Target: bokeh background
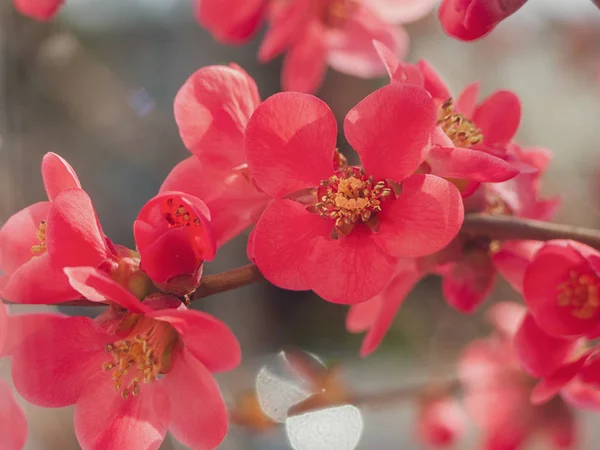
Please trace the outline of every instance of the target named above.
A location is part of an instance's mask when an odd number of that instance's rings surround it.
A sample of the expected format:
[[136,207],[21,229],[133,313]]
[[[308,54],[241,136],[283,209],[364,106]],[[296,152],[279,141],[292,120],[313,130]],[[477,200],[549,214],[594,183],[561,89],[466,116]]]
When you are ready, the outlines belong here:
[[[263,99],[279,90],[280,59],[264,66],[255,62],[260,35],[243,47],[222,47],[193,21],[191,0],[70,0],[55,21],[43,25],[17,15],[9,0],[0,0],[0,223],[22,207],[45,198],[39,170],[42,154],[53,150],[69,160],[95,204],[105,231],[114,242],[133,247],[132,224],[141,206],[155,194],[168,171],[188,154],[179,138],[172,111],[173,96],[189,75],[202,66],[237,62],[256,79]],[[501,88],[515,90],[523,101],[523,117],[518,139],[524,145],[549,147],[554,153],[554,161],[546,175],[543,190],[548,195],[560,194],[565,199],[556,221],[585,226],[600,227],[600,141],[600,12],[587,0],[530,0],[529,4],[484,40],[466,44],[445,37],[434,13],[419,22],[406,26],[412,39],[410,62],[426,57],[440,72],[456,94],[470,81],[481,80],[484,95]],[[282,291],[263,283],[204,299],[196,305],[228,322],[240,340],[245,358],[241,368],[220,378],[226,397],[232,400],[240,390],[253,385],[257,369],[284,346],[293,345],[342,364],[344,379],[356,389],[380,389],[453,374],[456,356],[466,342],[489,331],[480,318],[492,301],[519,298],[503,282],[478,313],[466,317],[448,307],[441,298],[438,279],[432,276],[420,284],[407,300],[379,352],[365,360],[358,358],[361,337],[348,334],[344,329],[345,307],[328,303],[311,294]],[[412,432],[414,407],[410,401],[380,410],[363,412],[364,430],[358,449],[419,449]],[[30,419],[29,450],[77,449],[70,409],[43,410],[24,404]],[[352,106],[387,80],[361,80],[330,71],[319,94],[331,106],[340,121]],[[258,437],[234,426],[220,449],[290,449],[282,430]],[[221,249],[215,261],[205,266],[205,273],[217,273],[247,263],[244,234]],[[599,448],[598,416],[582,414],[582,450]],[[474,448],[476,432],[455,448]],[[95,314],[92,309],[63,308],[66,313]],[[184,448],[168,438],[163,449]],[[1,373],[6,377],[9,362],[1,361]]]

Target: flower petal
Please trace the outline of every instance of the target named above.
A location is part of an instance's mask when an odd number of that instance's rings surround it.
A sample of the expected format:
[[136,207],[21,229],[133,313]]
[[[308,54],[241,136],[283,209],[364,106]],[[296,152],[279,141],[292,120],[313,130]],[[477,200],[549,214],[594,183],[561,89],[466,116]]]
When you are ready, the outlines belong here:
[[[305,269],[316,238],[321,235],[330,235],[334,223],[315,214],[309,212],[300,204],[291,200],[282,199],[273,201],[266,209],[253,231],[252,249],[253,260],[267,280],[279,287],[294,290],[306,290],[311,288],[306,279]],[[311,265],[310,270],[314,270]]]
[[182,140],[188,149],[203,161],[216,168],[232,168],[246,162],[243,146],[243,135],[250,117],[260,102],[257,86],[252,78],[239,67],[217,66],[207,66],[197,71],[188,78],[175,97],[174,106],[175,117]]
[[499,145],[505,145],[509,143],[515,135],[519,127],[521,116],[521,105],[518,96],[512,92],[508,91],[496,91],[476,107],[473,116],[473,120],[484,136],[484,144],[492,146]]
[[[208,370],[184,348],[173,361],[173,368],[164,378],[164,383],[172,405],[169,429],[176,439],[185,445],[198,450],[205,450],[212,449],[218,446],[226,435],[228,424],[228,413],[217,384]],[[195,388],[190,391],[189,386],[193,386]]]
[[523,293],[523,280],[526,269],[536,253],[543,244],[538,241],[529,241],[523,240],[521,241],[504,241],[500,250],[492,255],[493,264],[496,269],[511,286],[519,293]]
[[402,183],[402,192],[396,200],[388,202],[378,216],[380,220],[380,230],[373,235],[378,244],[392,255],[400,257],[414,257],[427,255],[442,249],[456,236],[463,222],[464,211],[461,196],[456,187],[444,179],[430,175],[412,175]]
[[443,278],[442,290],[444,298],[448,304],[464,313],[471,313],[487,298],[493,287],[496,278],[494,267],[488,253],[474,250],[458,261],[450,264],[447,272]]
[[424,80],[423,86],[431,95],[436,100],[446,101],[451,98],[451,94],[447,86],[438,73],[428,61],[422,59],[417,62],[417,66],[421,73]]
[[423,161],[429,149],[431,138],[436,126],[436,117],[435,106],[430,96],[424,89],[411,84],[395,83],[377,90],[358,103],[347,115],[344,122],[344,130],[349,143],[359,154],[367,174],[379,179],[389,179],[400,182],[415,171]]
[[42,175],[47,195],[49,200],[53,201],[56,196],[67,189],[78,188],[82,187],[74,170],[65,159],[54,153],[50,152],[44,155],[42,162]]
[[595,329],[600,312],[596,311],[594,315],[587,319],[574,316],[569,305],[563,306],[559,304],[558,295],[560,294],[558,286],[570,277],[570,271],[583,269],[591,271],[584,257],[567,241],[549,241],[538,252],[531,263],[526,269],[523,281],[523,290],[524,298],[537,323],[545,332],[559,336],[583,336]]
[[459,178],[481,182],[498,182],[505,181],[514,177],[519,174],[519,170],[505,161],[499,158],[482,151],[459,148],[444,148],[435,146],[430,149],[427,159],[427,163],[431,166],[431,173],[438,176],[446,178]]
[[30,261],[26,263],[14,272],[6,284],[2,289],[2,295],[8,300],[16,303],[31,304],[54,304],[77,299],[81,297],[78,292],[71,287],[65,274],[60,270],[53,267],[48,253],[35,257]]
[[16,9],[22,14],[39,21],[46,21],[51,19],[58,11],[63,4],[65,0],[14,0],[13,3]]
[[0,436],[2,436],[2,446],[3,450],[22,450],[26,444],[28,431],[28,427],[26,417],[22,409],[15,400],[12,390],[8,384],[4,380],[0,380]]
[[353,304],[365,301],[381,293],[391,280],[395,271],[397,259],[390,256],[379,247],[372,238],[372,232],[365,228],[357,226],[349,235],[335,240],[328,237],[317,237],[309,254],[309,268],[305,274],[305,278],[313,291],[326,300],[334,303]]
[[327,68],[326,60],[327,50],[324,31],[319,23],[314,22],[306,30],[302,38],[294,45],[289,49],[285,57],[282,70],[282,90],[302,92],[313,94],[319,90],[325,76]]
[[4,305],[0,300],[0,356],[6,354],[6,345],[8,333],[8,315]]
[[256,222],[270,199],[268,195],[258,190],[252,182],[246,169],[232,170],[225,170],[215,169],[211,165],[203,163],[197,158],[192,156],[177,164],[168,175],[159,191],[181,191],[202,199],[210,210],[213,235],[217,243],[218,248]]
[[113,303],[118,305],[134,313],[144,314],[150,310],[131,293],[126,289],[117,283],[106,274],[92,267],[69,267],[64,269],[72,286],[86,298],[94,302]]
[[196,19],[200,24],[211,32],[215,38],[221,42],[231,44],[238,44],[246,42],[256,31],[261,23],[265,13],[264,9],[267,4],[264,0],[195,0],[195,15]]
[[31,335],[42,329],[50,323],[57,322],[68,316],[56,313],[32,313],[26,314],[12,315],[8,316],[7,324],[8,334],[5,344],[4,350],[0,355],[6,355],[10,356],[15,352],[16,348],[24,342]]
[[33,257],[41,254],[41,252],[32,253],[32,247],[41,243],[38,237],[38,231],[42,222],[47,220],[48,213],[51,207],[51,202],[40,202],[27,207],[11,216],[4,224],[0,230],[0,262],[2,271],[0,277],[7,277],[24,264],[32,259]]
[[527,0],[443,0],[438,12],[438,15],[445,32],[450,36],[461,40],[468,41],[475,40],[482,37],[491,31],[497,24],[517,11]]
[[202,363],[209,371],[214,373],[231,370],[239,365],[241,358],[241,352],[239,343],[229,327],[219,320],[203,312],[189,309],[184,310],[163,309],[147,314],[147,316],[171,324],[181,336],[186,350]]
[[346,317],[346,329],[351,333],[359,333],[368,331],[375,321],[383,304],[384,297],[380,294],[373,298],[364,302],[358,303],[350,306],[349,310]]
[[523,305],[512,301],[502,301],[493,304],[486,312],[486,319],[494,328],[494,330],[502,334],[506,338],[512,340],[517,332],[527,312],[527,308]]
[[386,68],[372,44],[373,39],[379,41],[389,48],[396,55],[402,59],[408,54],[409,38],[405,30],[381,19],[368,8],[359,6],[353,14],[345,20],[344,26],[339,29],[329,29],[328,34],[328,48],[327,61],[333,69],[346,74],[362,78],[373,78],[385,74]]
[[306,188],[318,186],[321,180],[327,179],[333,174],[333,157],[336,146],[337,126],[333,113],[325,103],[317,98],[307,94],[292,92],[284,92],[272,96],[259,105],[248,124],[245,140],[245,145],[250,171],[259,187],[272,196],[279,197]]
[[586,352],[577,359],[567,364],[560,366],[557,370],[541,379],[531,392],[531,402],[535,405],[543,404],[550,400],[581,371],[591,352]]
[[525,370],[531,375],[535,377],[542,377],[551,373],[565,363],[570,356],[575,350],[579,343],[577,339],[570,339],[551,336],[544,332],[537,324],[531,314],[527,314],[517,332],[514,339],[516,352]]
[[479,96],[480,86],[480,82],[474,82],[467,85],[461,92],[457,97],[455,104],[456,111],[461,114],[468,118],[474,117],[475,110],[477,106],[477,101]]
[[422,87],[424,83],[423,76],[417,65],[409,64],[402,64],[395,53],[383,43],[373,39],[373,45],[378,55],[385,66],[389,76],[390,76],[390,82],[411,83]]
[[108,247],[90,198],[82,189],[69,189],[59,194],[54,200],[48,215],[47,242],[48,250],[53,265],[58,268],[73,266],[91,266],[98,267],[101,263],[115,256]]
[[62,407],[74,404],[91,376],[102,371],[102,364],[107,361],[105,345],[111,341],[111,337],[100,330],[92,319],[85,317],[69,317],[58,321],[51,318],[45,326],[39,326],[39,331],[33,334],[14,350],[12,364],[12,376],[17,390],[28,402],[45,407]]
[[88,449],[131,448],[147,450],[155,450],[159,448],[165,438],[169,421],[170,403],[160,382],[154,382],[148,385],[143,385],[138,396],[129,396],[126,400],[114,388],[114,381],[108,372],[100,372],[90,378],[84,387],[77,401],[75,410],[74,425],[77,438],[82,447]]
[[380,308],[376,317],[364,338],[360,351],[362,357],[367,356],[376,350],[391,326],[400,307],[410,292],[422,277],[423,275],[415,266],[412,262],[402,265],[390,283],[381,294],[375,298],[380,298]]

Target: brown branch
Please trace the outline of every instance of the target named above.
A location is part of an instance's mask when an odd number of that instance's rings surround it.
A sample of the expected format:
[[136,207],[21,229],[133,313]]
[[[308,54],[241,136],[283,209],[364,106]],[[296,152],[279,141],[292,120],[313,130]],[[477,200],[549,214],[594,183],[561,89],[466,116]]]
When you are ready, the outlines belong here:
[[460,233],[484,236],[497,240],[531,240],[546,241],[556,239],[570,239],[583,243],[600,250],[600,230],[546,222],[529,219],[525,219],[506,216],[494,216],[482,214],[468,214],[465,219]]
[[[556,239],[570,239],[578,241],[600,250],[600,230],[519,218],[508,216],[496,216],[481,214],[467,214],[461,230],[462,234],[488,237],[495,240],[533,240],[546,241]],[[192,301],[219,293],[239,288],[265,279],[254,264],[249,264],[222,273],[203,277],[200,285],[190,299]],[[102,304],[80,299],[60,304],[62,305],[85,306],[98,306]],[[11,301],[5,300],[10,305]]]

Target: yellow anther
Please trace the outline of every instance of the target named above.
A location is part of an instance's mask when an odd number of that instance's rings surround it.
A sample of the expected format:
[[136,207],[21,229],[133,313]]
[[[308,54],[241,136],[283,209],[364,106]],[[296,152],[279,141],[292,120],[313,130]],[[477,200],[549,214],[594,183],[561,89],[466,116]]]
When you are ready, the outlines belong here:
[[40,254],[46,251],[47,247],[46,246],[47,226],[46,221],[42,220],[40,224],[36,233],[36,236],[40,244],[36,244],[31,247],[31,251],[34,255],[36,254]]
[[452,98],[450,98],[439,107],[438,114],[438,124],[457,147],[468,148],[483,141],[483,135],[480,129],[471,120],[467,119],[461,114],[455,111]]
[[574,270],[569,270],[569,280],[560,283],[557,287],[558,292],[557,299],[557,304],[562,307],[571,307],[571,315],[579,319],[590,319],[598,312],[600,305],[600,300],[598,294],[598,287],[600,283],[600,279],[594,275],[588,273],[580,275],[578,271]]

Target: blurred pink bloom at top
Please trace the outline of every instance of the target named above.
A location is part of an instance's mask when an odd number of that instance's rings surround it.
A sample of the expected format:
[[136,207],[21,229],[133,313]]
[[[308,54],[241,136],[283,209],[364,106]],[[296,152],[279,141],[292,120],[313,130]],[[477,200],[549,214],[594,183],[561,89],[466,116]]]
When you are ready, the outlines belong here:
[[393,24],[410,22],[421,18],[431,10],[435,2],[431,0],[297,0],[275,2],[268,29],[259,51],[259,61],[268,61],[282,53],[286,52],[282,72],[282,89],[311,93],[316,92],[322,83],[328,65],[341,72],[363,78],[377,77],[385,73],[385,69],[371,43],[373,39],[381,41],[402,59],[408,53],[408,36],[404,29]]
[[39,21],[46,21],[52,18],[63,4],[65,0],[13,0],[16,9],[22,14]]
[[535,381],[522,371],[513,346],[513,338],[526,312],[525,308],[515,303],[504,302],[493,305],[487,316],[496,329],[489,338],[472,341],[463,352],[458,366],[460,379],[464,385],[467,410],[484,433],[481,449],[486,450],[508,449],[515,450],[522,448],[530,437],[537,433],[542,434],[554,449],[574,449],[576,442],[576,426],[574,414],[561,397],[555,397],[550,401],[542,405],[532,405],[530,398]]
[[261,24],[267,13],[267,10],[270,0],[194,0],[195,10],[195,15],[198,22],[210,32],[219,41],[230,44],[238,44],[246,42],[256,31]]
[[335,163],[337,132],[336,118],[324,102],[311,95],[291,92],[276,94],[259,105],[249,121],[245,141],[250,172],[258,186],[274,198],[258,221],[248,245],[248,252],[266,278],[279,287],[294,290],[311,289],[328,301],[350,304],[365,301],[381,292],[388,284],[393,276],[398,258],[422,256],[439,250],[455,237],[462,223],[463,207],[459,192],[452,184],[439,177],[414,173],[427,154],[435,126],[435,108],[430,96],[421,88],[406,84],[395,84],[381,88],[365,98],[347,114],[343,127],[348,141],[360,155],[363,167],[340,167]]
[[205,203],[193,196],[178,192],[163,192],[149,201],[141,210],[134,224],[134,234],[137,248],[140,254],[140,267],[162,291],[180,296],[188,295],[197,288],[202,273],[203,261],[212,260],[217,250],[210,224],[210,213]]
[[159,192],[180,191],[194,196],[205,202],[210,212],[213,235],[219,247],[256,222],[271,198],[255,186],[248,172],[243,143],[243,137],[249,119],[260,102],[258,90],[254,80],[238,66],[230,66],[208,66],[197,71],[185,82],[176,96],[174,104],[175,117],[182,140],[193,155],[175,166],[162,185]]
[[4,298],[14,302],[51,304],[80,298],[79,294],[70,286],[62,268],[70,266],[89,265],[101,268],[110,274],[115,274],[133,263],[122,250],[115,246],[105,237],[91,200],[81,186],[73,168],[63,159],[52,152],[43,157],[42,174],[49,201],[33,204],[10,217],[0,230],[0,292]]
[[227,411],[218,387],[211,373],[230,370],[239,364],[241,355],[238,342],[227,326],[207,314],[187,309],[177,298],[162,294],[151,295],[142,302],[103,273],[91,267],[65,268],[74,287],[90,300],[114,305],[95,320],[85,317],[69,317],[47,320],[13,352],[12,375],[17,391],[31,403],[46,407],[62,407],[75,404],[75,432],[83,450],[105,450],[117,448],[136,450],[159,449],[168,429],[183,444],[195,449],[211,449],[217,447],[226,434],[228,423]]
[[478,39],[484,36],[490,32],[502,21],[513,14],[525,4],[527,0],[443,0],[439,10],[439,18],[444,29],[448,35],[464,41],[470,41]]

